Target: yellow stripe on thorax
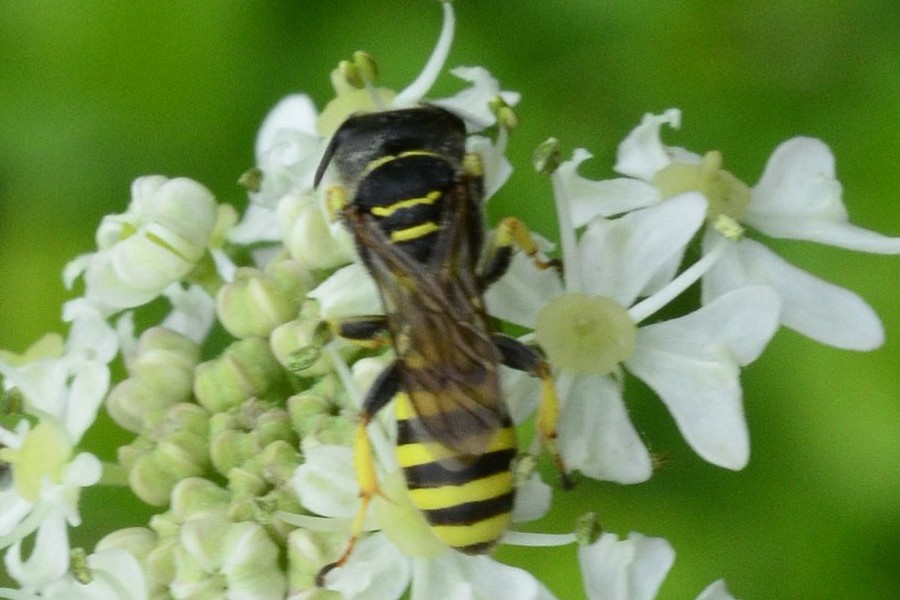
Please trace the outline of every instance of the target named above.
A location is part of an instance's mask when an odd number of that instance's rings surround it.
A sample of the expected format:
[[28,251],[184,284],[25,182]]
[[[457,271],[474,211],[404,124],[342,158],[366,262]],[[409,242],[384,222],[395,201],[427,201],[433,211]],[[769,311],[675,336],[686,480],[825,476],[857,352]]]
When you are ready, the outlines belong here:
[[390,242],[399,242],[408,241],[423,237],[440,229],[439,225],[431,221],[427,221],[408,228],[395,230],[390,233]]
[[400,210],[414,206],[421,205],[431,205],[441,198],[442,193],[436,190],[430,192],[423,197],[404,199],[388,206],[376,206],[371,209],[372,214],[379,217],[387,217]]
[[449,485],[431,488],[410,489],[409,493],[414,505],[421,510],[428,510],[452,507],[465,503],[492,499],[508,493],[513,489],[511,472],[509,470],[459,485]]

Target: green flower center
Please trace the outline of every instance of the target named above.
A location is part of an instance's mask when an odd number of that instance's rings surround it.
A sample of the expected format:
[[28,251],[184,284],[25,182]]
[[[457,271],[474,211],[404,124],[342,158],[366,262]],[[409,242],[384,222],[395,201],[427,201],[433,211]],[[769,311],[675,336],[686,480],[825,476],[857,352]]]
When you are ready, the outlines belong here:
[[660,190],[665,199],[689,191],[699,191],[709,200],[707,220],[714,224],[722,215],[729,217],[735,221],[741,221],[745,214],[751,198],[750,188],[731,173],[721,168],[723,162],[721,153],[717,151],[707,152],[700,164],[674,163],[660,170],[654,177],[653,182]]
[[0,461],[10,463],[17,492],[27,501],[34,502],[40,497],[40,490],[45,477],[55,484],[61,481],[62,471],[70,455],[70,448],[65,435],[60,429],[42,421],[29,431],[19,448],[0,448]]
[[636,341],[637,327],[624,308],[611,298],[574,293],[557,297],[544,307],[538,315],[535,332],[537,340],[555,366],[579,374],[593,374],[604,375],[612,372],[624,360],[633,353]]

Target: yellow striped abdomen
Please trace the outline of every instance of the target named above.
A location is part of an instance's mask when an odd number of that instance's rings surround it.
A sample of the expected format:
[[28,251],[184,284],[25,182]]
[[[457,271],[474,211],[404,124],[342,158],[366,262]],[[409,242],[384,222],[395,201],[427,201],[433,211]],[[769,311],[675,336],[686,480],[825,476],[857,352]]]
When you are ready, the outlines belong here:
[[399,464],[403,468],[412,502],[425,516],[436,536],[453,548],[468,554],[479,554],[488,551],[508,528],[514,495],[511,465],[516,453],[516,436],[510,422],[496,431],[482,454],[475,456],[461,456],[435,441],[420,424],[408,396],[402,393],[395,398],[398,429],[397,452]]

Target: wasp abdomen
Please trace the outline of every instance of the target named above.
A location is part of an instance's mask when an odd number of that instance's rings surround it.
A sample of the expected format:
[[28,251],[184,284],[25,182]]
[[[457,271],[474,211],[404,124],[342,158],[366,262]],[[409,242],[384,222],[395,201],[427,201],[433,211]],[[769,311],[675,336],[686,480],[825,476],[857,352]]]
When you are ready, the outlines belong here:
[[438,538],[459,551],[470,554],[481,554],[493,547],[508,527],[514,499],[511,465],[516,453],[516,437],[511,423],[508,419],[498,428],[493,431],[482,453],[475,455],[461,455],[436,441],[425,429],[406,395],[401,393],[396,399],[398,432],[397,449],[398,461],[403,469],[412,502],[423,514]]

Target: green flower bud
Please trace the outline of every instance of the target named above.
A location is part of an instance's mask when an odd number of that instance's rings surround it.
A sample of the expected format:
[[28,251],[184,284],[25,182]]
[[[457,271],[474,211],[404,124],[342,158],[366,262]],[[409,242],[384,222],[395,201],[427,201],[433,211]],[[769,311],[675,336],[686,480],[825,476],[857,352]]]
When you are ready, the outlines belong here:
[[255,336],[267,337],[275,327],[293,318],[298,314],[301,302],[314,283],[312,276],[293,261],[277,261],[265,273],[253,268],[241,268],[236,272],[234,281],[222,287],[217,296],[217,314],[224,327],[235,337],[244,338]]
[[140,436],[132,443],[119,448],[119,461],[128,472],[129,484],[136,495],[149,504],[160,506],[167,504],[172,487],[181,479],[202,474],[209,464],[208,449],[208,414],[202,407],[192,404],[183,403],[169,407],[160,422]]
[[330,333],[326,327],[321,327],[321,323],[310,319],[296,319],[280,326],[273,331],[270,340],[271,349],[276,358],[285,369],[299,376],[308,377],[313,377],[325,375],[333,370],[331,360],[323,351],[324,346],[328,341]]
[[254,167],[241,174],[237,182],[241,187],[245,188],[248,192],[255,193],[260,191],[264,175],[262,170],[258,167]]
[[265,493],[269,488],[268,484],[258,471],[240,467],[235,467],[228,471],[227,475],[228,481],[228,487],[232,492],[236,498],[254,498]]
[[334,399],[328,399],[311,390],[290,397],[287,402],[288,411],[294,428],[299,434],[301,438],[313,438],[322,443],[350,444],[353,438],[353,433],[355,426],[347,411]]
[[341,551],[342,545],[346,543],[346,532],[322,532],[303,529],[295,529],[289,534],[287,543],[289,596],[308,598],[318,600],[340,600],[341,596],[339,592],[323,589],[316,586],[315,579],[320,569]]
[[519,123],[518,116],[514,110],[500,96],[496,96],[487,103],[489,107],[496,117],[499,124],[503,127],[509,130],[515,129]]
[[210,429],[210,454],[214,468],[224,475],[231,469],[257,455],[269,444],[277,440],[287,441],[296,447],[298,440],[289,416],[284,409],[270,406],[252,397],[228,413],[218,413],[212,417]]
[[198,517],[212,515],[225,515],[232,497],[228,490],[221,488],[209,480],[197,477],[192,477],[179,481],[172,490],[170,512],[175,519],[182,523]]
[[197,344],[181,334],[163,327],[154,327],[144,332],[139,340],[135,356],[128,364],[129,378],[121,382],[111,390],[107,402],[107,407],[112,418],[125,429],[138,433],[148,422],[157,421],[161,413],[174,404],[188,401],[192,392],[193,371],[199,360],[200,350]]
[[172,583],[172,593],[177,597],[204,598],[253,598],[259,600],[283,600],[287,586],[285,576],[279,565],[279,549],[259,524],[251,522],[233,523],[221,518],[207,517],[186,522],[181,533],[182,544],[177,551],[176,576]]
[[[278,218],[285,246],[291,257],[306,268],[312,270],[333,269],[352,260],[354,251],[351,238],[345,231],[338,229],[333,230],[314,195],[289,194],[281,200],[278,207]],[[359,92],[368,95],[365,91]]]
[[262,397],[281,384],[283,380],[283,371],[273,356],[266,340],[259,338],[249,338],[235,342],[218,358],[199,364],[195,371],[194,393],[199,403],[213,412],[219,412],[237,406],[249,397]]
[[583,514],[577,519],[574,532],[576,537],[576,543],[583,546],[592,544],[600,537],[602,530],[596,513],[591,512]]
[[[180,545],[177,535],[165,538],[161,538],[154,549],[148,554],[145,563],[145,571],[150,581],[167,589],[175,577],[176,571],[176,551]],[[160,596],[164,598],[168,596]]]
[[555,138],[548,138],[535,149],[532,155],[532,163],[537,173],[548,175],[554,173],[561,163],[560,144],[559,140]]
[[378,67],[373,57],[368,53],[364,51],[357,51],[353,53],[354,64],[356,65],[359,75],[366,84],[373,84],[377,81],[378,75]]
[[220,474],[226,474],[232,469],[250,458],[260,449],[257,441],[252,434],[235,430],[225,430],[211,437],[210,444],[210,455],[213,466]]
[[151,529],[144,527],[130,527],[111,532],[102,538],[95,546],[95,552],[115,549],[124,550],[131,554],[140,560],[144,560],[157,545],[157,535]]

